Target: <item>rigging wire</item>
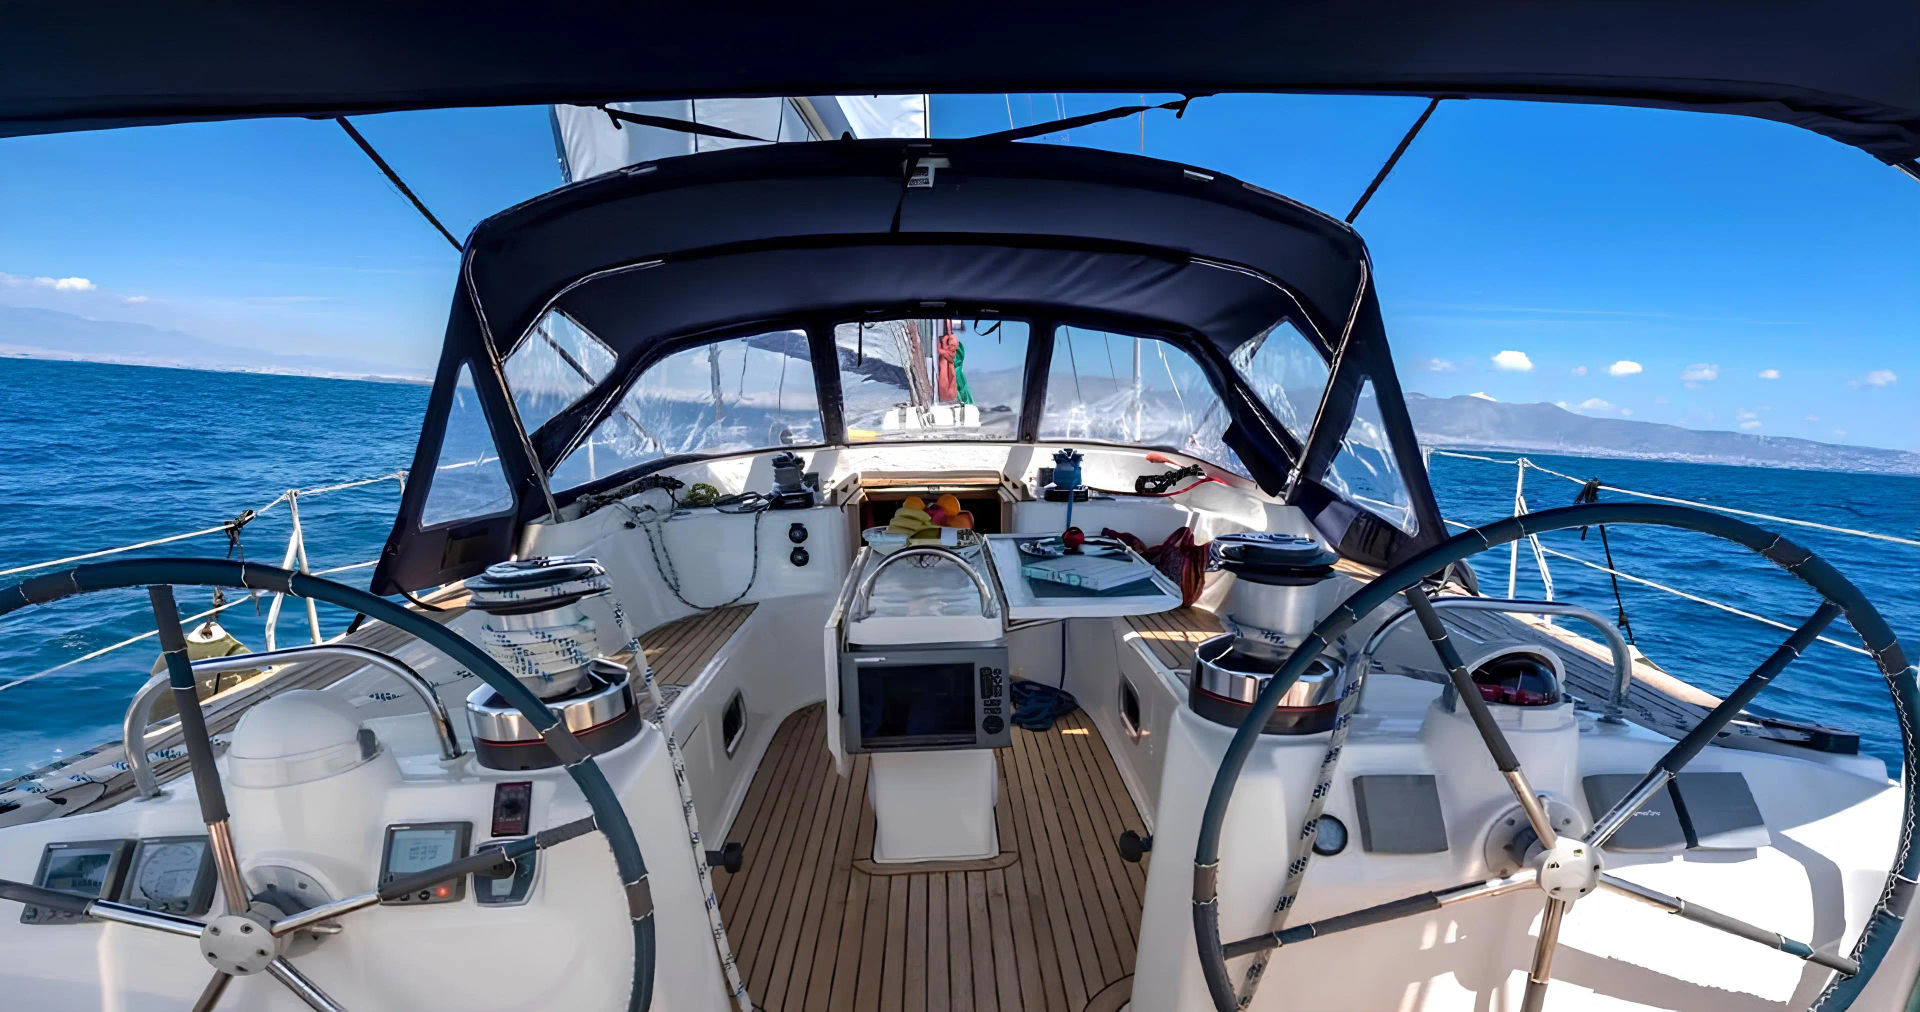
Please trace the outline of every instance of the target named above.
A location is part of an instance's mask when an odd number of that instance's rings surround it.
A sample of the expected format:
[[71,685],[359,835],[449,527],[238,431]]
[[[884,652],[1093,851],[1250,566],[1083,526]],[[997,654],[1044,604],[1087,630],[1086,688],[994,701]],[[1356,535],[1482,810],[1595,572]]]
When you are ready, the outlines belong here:
[[1408,130],[1345,218],[1349,225],[1355,220],[1382,184],[1443,99],[1435,96]]
[[388,180],[447,241],[457,251],[462,250],[462,245],[421,200],[390,165],[349,121],[346,117],[335,117],[335,121],[382,172]]

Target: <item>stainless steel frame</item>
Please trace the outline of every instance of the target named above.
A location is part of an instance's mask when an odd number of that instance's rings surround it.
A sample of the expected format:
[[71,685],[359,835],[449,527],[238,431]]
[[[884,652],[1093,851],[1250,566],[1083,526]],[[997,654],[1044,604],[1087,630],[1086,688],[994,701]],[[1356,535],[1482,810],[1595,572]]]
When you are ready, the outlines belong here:
[[[266,673],[261,679],[273,680],[295,663],[320,659],[355,660],[393,673],[421,699],[433,720],[443,760],[456,759],[462,754],[449,713],[429,682],[413,668],[377,650],[346,644],[318,644],[192,662],[195,673],[219,673],[273,666],[279,669]],[[157,778],[147,758],[147,746],[152,729],[146,724],[154,699],[171,688],[168,674],[155,675],[135,694],[123,721],[123,749],[140,798],[153,798],[160,794]],[[162,734],[178,730],[178,719],[159,726]]]
[[994,593],[978,570],[959,553],[945,547],[927,545],[907,547],[883,558],[857,587],[847,618],[848,622],[859,621],[871,615],[871,596],[878,577],[889,567],[900,560],[915,557],[945,558],[957,564],[974,584],[980,599],[982,618],[993,618],[996,614]]
[[[1608,723],[1624,723],[1621,714],[1633,676],[1631,655],[1620,631],[1596,613],[1574,605],[1549,601],[1534,601],[1455,596],[1432,599],[1435,610],[1462,610],[1574,617],[1584,621],[1599,631],[1607,641],[1611,652],[1615,674],[1615,684],[1601,719]],[[1381,624],[1359,653],[1357,671],[1368,671],[1374,654],[1387,637],[1415,613],[1410,605],[1396,613]]]

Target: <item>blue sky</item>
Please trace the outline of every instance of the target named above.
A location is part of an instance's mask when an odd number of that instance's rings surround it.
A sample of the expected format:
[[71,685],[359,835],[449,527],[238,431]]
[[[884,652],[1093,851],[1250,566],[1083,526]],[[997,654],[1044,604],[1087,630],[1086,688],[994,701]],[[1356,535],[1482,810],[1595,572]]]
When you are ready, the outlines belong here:
[[[1481,393],[1502,401],[1553,401],[1589,414],[1920,450],[1920,186],[1853,149],[1783,125],[1746,119],[1575,105],[1445,102],[1357,224],[1371,246],[1390,339],[1407,389],[1442,396]],[[332,123],[285,119],[0,140],[0,302],[173,327],[220,343],[363,357],[371,367],[428,371],[443,328],[457,259]],[[1424,103],[1404,98],[1224,96],[1196,101],[1182,120],[1157,112],[1145,121],[1146,154],[1219,169],[1342,216]],[[458,236],[488,213],[558,184],[545,110],[518,108],[365,116],[358,125]],[[935,132],[963,135],[1089,111],[1136,96],[991,95],[935,98]],[[1139,119],[1080,129],[1057,141],[1128,151],[1141,150]]]

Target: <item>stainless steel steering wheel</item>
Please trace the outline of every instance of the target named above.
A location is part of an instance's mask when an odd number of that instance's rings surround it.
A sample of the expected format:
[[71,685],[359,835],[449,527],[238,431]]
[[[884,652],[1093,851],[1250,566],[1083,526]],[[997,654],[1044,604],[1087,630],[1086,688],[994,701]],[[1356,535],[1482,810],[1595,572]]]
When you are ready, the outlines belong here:
[[[1602,888],[1694,922],[1806,959],[1836,973],[1812,1007],[1816,1010],[1848,1008],[1876,968],[1898,929],[1920,861],[1912,841],[1917,789],[1914,731],[1920,710],[1915,668],[1908,663],[1892,631],[1873,605],[1831,565],[1780,535],[1723,515],[1686,507],[1639,504],[1589,504],[1526,514],[1466,532],[1418,554],[1359,589],[1313,630],[1261,693],[1234,736],[1214,780],[1196,846],[1193,915],[1198,953],[1214,1005],[1222,1012],[1240,1008],[1226,960],[1322,936],[1426,913],[1452,904],[1537,888],[1546,896],[1522,1007],[1525,1012],[1538,1012],[1545,1000],[1561,924],[1572,903]],[[1793,634],[1678,742],[1581,838],[1555,834],[1551,819],[1452,644],[1420,582],[1455,562],[1529,535],[1601,524],[1658,525],[1702,532],[1739,543],[1774,562],[1821,594],[1824,600]],[[1450,681],[1540,843],[1528,865],[1512,875],[1440,889],[1223,944],[1220,937],[1217,886],[1220,833],[1237,779],[1278,699],[1313,659],[1368,614],[1400,594],[1407,598],[1434,647]],[[1881,897],[1850,956],[1821,953],[1800,941],[1605,873],[1601,847],[1837,618],[1844,615],[1854,627],[1888,683],[1902,732],[1905,811],[1896,859]]]
[[[470,874],[510,874],[516,858],[598,830],[614,853],[631,916],[635,948],[629,1010],[645,1010],[650,1006],[654,974],[653,907],[647,872],[634,834],[614,791],[588,752],[551,710],[486,653],[440,623],[367,592],[305,574],[226,560],[196,559],[144,559],[89,565],[37,577],[0,590],[0,615],[84,592],[145,586],[148,590],[218,881],[223,911],[205,921],[0,879],[0,898],[134,927],[195,938],[214,973],[193,1008],[212,1010],[234,977],[267,973],[313,1009],[331,1012],[344,1008],[288,959],[295,940],[337,932],[341,916]],[[565,763],[593,814],[514,842],[393,879],[374,890],[296,912],[279,910],[247,887],[234,846],[226,802],[172,590],[177,585],[265,590],[331,603],[407,631],[479,677],[521,712]]]

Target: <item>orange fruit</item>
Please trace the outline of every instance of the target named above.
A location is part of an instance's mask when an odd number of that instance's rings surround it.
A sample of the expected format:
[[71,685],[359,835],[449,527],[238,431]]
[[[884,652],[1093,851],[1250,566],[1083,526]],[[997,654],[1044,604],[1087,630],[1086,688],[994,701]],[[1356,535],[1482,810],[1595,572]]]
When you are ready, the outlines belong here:
[[901,508],[914,509],[925,511],[926,507],[924,500],[917,496],[909,496],[903,502]]
[[961,505],[957,497],[953,493],[941,494],[936,501],[937,505],[943,509],[950,515],[961,513]]
[[961,511],[949,519],[946,526],[959,529],[972,529],[974,525],[974,518],[970,511]]

